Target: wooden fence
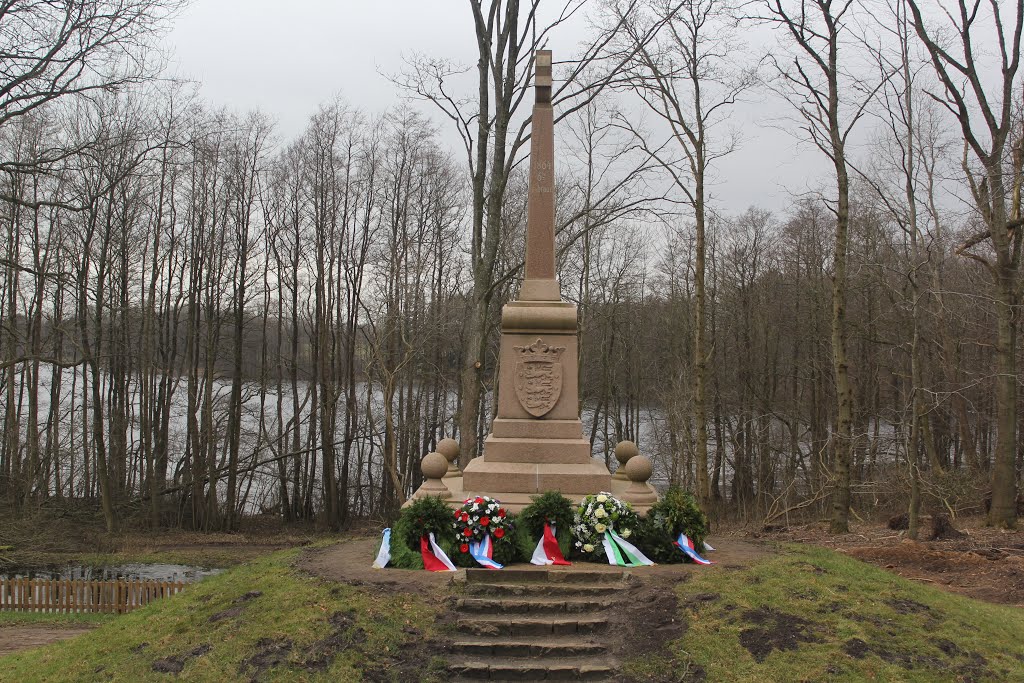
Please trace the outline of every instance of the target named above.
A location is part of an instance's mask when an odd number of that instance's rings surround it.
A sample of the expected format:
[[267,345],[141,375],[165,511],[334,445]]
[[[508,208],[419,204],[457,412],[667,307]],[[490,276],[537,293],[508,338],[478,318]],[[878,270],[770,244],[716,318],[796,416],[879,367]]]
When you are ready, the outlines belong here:
[[124,613],[146,605],[155,600],[172,596],[184,589],[186,583],[149,580],[84,580],[0,578],[0,610],[10,610],[40,612],[71,612]]

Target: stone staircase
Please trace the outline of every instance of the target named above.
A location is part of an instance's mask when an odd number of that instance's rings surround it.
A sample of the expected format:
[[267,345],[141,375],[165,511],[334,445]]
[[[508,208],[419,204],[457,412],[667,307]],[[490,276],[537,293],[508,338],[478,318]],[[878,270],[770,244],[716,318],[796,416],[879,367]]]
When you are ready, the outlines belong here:
[[505,681],[615,681],[619,663],[612,653],[611,640],[615,635],[608,619],[629,577],[628,572],[530,569],[468,569],[463,594],[455,602],[456,633],[448,660],[449,674],[454,681],[500,680]]

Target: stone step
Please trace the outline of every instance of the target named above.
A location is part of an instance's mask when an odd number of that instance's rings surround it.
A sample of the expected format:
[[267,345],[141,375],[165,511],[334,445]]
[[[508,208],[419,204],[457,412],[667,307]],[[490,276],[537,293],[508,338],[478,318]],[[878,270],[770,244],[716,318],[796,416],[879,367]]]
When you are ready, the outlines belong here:
[[630,576],[629,572],[618,569],[599,570],[568,568],[558,570],[542,569],[510,569],[496,570],[470,568],[466,570],[466,582],[471,583],[506,584],[531,584],[535,583],[570,584],[620,583]]
[[612,608],[613,600],[588,597],[552,596],[517,597],[473,597],[459,598],[456,602],[456,609],[465,612],[490,614],[527,613],[531,614],[550,613],[575,614],[607,610]]
[[584,681],[610,680],[618,669],[618,662],[608,657],[570,657],[545,660],[506,660],[471,657],[453,656],[448,658],[448,671],[455,676],[463,677],[467,680],[497,680],[520,681],[567,680]]
[[555,598],[576,597],[587,597],[591,598],[604,596],[613,597],[623,589],[623,584],[606,582],[590,584],[578,583],[558,583],[536,582],[520,584],[514,584],[490,582],[486,583],[467,583],[462,590],[468,595],[473,595],[503,597],[530,597],[551,596]]
[[457,639],[452,642],[451,648],[454,653],[484,659],[495,657],[502,658],[527,657],[535,658],[548,657],[590,657],[602,655],[608,652],[608,646],[604,643],[583,638],[578,636],[553,636],[509,638],[497,640],[493,638],[473,638],[469,637]]
[[590,634],[604,632],[608,626],[607,618],[600,616],[550,616],[522,617],[514,615],[507,615],[503,617],[458,617],[456,624],[457,630],[461,633],[487,637],[534,636]]

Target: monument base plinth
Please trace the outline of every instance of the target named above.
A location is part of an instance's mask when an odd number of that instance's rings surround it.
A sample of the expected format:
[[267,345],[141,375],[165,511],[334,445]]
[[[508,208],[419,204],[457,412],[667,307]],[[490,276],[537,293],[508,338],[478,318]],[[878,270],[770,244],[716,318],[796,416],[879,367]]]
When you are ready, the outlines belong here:
[[560,463],[508,462],[494,461],[484,458],[479,458],[472,461],[463,471],[462,484],[467,491],[487,493],[497,491],[516,493],[538,494],[550,490],[556,490],[566,494],[585,494],[608,490],[611,483],[610,474],[603,464],[593,461],[575,464]]
[[[472,496],[487,495],[500,501],[501,505],[516,515],[530,504],[538,492],[514,492],[503,489],[472,489],[464,487],[463,477],[444,478],[444,482],[449,492],[441,497],[454,509],[462,505],[463,501]],[[630,481],[609,480],[608,485],[580,493],[574,493],[563,490],[558,491],[575,504],[579,504],[586,495],[605,491],[622,500],[627,500],[626,491]],[[647,516],[651,503],[631,503],[633,508],[640,516]],[[435,493],[418,490],[410,500],[426,495],[439,495]]]

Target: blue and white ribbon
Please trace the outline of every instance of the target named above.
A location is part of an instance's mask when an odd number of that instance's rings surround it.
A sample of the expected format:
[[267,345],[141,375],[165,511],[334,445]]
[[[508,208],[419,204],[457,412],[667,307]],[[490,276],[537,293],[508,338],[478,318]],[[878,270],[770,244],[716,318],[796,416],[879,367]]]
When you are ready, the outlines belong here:
[[678,538],[674,543],[683,553],[696,563],[703,565],[711,565],[712,562],[700,556],[696,551],[693,541],[684,534],[680,533]]
[[502,569],[503,565],[496,562],[492,559],[493,551],[493,544],[489,533],[484,535],[484,538],[480,542],[474,541],[470,542],[470,554],[481,566],[491,569]]
[[383,535],[381,545],[376,558],[373,563],[373,568],[380,569],[385,568],[391,559],[390,548],[391,529],[386,527],[383,531]]

